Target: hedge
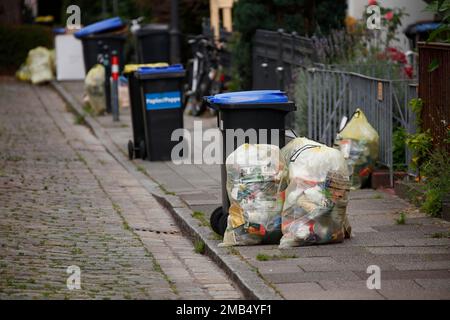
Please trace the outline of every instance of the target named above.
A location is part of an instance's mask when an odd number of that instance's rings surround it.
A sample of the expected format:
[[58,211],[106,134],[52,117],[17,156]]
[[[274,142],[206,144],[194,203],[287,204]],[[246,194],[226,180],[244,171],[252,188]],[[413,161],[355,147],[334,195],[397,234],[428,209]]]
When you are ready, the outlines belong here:
[[13,74],[26,59],[28,51],[38,46],[42,46],[53,49],[54,45],[52,29],[50,27],[38,25],[26,25],[10,26],[0,25],[0,73],[5,74]]

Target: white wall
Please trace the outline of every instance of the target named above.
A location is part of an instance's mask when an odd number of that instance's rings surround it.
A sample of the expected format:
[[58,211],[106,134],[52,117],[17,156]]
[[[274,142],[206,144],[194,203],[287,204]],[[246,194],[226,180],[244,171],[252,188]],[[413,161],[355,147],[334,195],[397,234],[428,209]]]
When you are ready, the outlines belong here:
[[[433,14],[428,12],[423,11],[427,5],[424,1],[420,0],[378,0],[379,4],[384,7],[395,8],[405,8],[409,16],[404,17],[402,20],[402,25],[399,29],[398,39],[399,38],[401,42],[397,44],[404,50],[408,50],[409,48],[406,36],[404,36],[403,32],[406,27],[411,24],[423,20],[433,20]],[[361,20],[364,9],[368,2],[368,0],[348,0],[348,15],[356,18]]]

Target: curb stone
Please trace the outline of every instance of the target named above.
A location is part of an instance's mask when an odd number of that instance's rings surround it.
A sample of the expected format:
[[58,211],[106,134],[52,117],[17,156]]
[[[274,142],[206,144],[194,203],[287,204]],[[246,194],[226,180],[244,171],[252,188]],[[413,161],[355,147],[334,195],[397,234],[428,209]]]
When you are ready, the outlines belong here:
[[52,87],[67,104],[70,109],[77,114],[84,117],[85,123],[96,137],[101,141],[108,153],[117,161],[129,172],[136,177],[146,190],[150,192],[165,209],[170,212],[183,232],[193,241],[198,240],[202,241],[205,245],[205,254],[209,257],[226,273],[242,292],[245,298],[253,300],[279,300],[284,299],[275,290],[266,284],[262,278],[258,275],[256,270],[252,270],[250,266],[237,255],[230,253],[229,249],[218,247],[219,240],[210,240],[210,232],[209,228],[199,226],[198,221],[191,216],[193,212],[181,198],[175,195],[166,194],[159,186],[148,174],[138,171],[136,167],[110,138],[101,125],[89,114],[84,111],[80,103],[56,81],[50,81]]

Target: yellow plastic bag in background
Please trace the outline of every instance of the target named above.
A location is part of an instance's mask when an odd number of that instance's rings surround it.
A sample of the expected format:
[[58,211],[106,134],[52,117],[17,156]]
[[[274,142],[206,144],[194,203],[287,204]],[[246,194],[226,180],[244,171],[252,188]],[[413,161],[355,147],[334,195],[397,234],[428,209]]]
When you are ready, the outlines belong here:
[[25,63],[23,63],[19,68],[16,73],[16,76],[19,80],[24,81],[30,81],[31,79],[31,73],[29,68],[27,64]]
[[50,81],[54,79],[55,70],[54,63],[54,50],[50,50],[44,47],[39,46],[29,51],[26,60],[20,67],[16,72],[16,76],[19,80],[24,81],[30,81],[34,84],[38,84]]
[[86,76],[85,81],[85,90],[87,94],[90,104],[96,115],[100,114],[106,110],[106,102],[104,86],[105,80],[105,70],[104,66],[100,64],[96,64],[91,68]]
[[54,77],[53,72],[53,62],[52,58],[51,51],[44,47],[38,47],[29,51],[27,59],[27,64],[29,68],[31,75],[31,82],[34,84],[38,84],[53,80]]
[[349,171],[352,176],[352,189],[357,189],[366,184],[373,170],[379,154],[379,136],[376,130],[371,126],[362,110],[358,108],[344,128],[337,134],[335,144],[337,148],[341,151],[348,164]]

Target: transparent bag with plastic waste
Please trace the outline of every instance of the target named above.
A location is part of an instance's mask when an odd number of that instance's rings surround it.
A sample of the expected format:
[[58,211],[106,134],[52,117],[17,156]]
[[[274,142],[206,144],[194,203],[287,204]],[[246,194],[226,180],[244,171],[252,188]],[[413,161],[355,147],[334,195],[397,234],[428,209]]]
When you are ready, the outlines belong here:
[[289,170],[289,184],[285,192],[285,200],[282,215],[282,230],[283,236],[280,242],[280,248],[318,244],[342,242],[345,237],[350,237],[351,229],[346,213],[350,183],[347,165],[341,153],[337,150],[304,138],[298,138],[293,140],[281,150]]
[[26,63],[28,66],[31,75],[30,79],[33,84],[38,84],[50,81],[54,79],[53,70],[53,64],[52,60],[51,51],[44,47],[38,47],[29,51]]
[[376,130],[371,126],[362,110],[357,109],[349,121],[341,131],[337,134],[336,138],[335,145],[342,153],[347,162],[350,175],[352,176],[352,189],[358,189],[367,183],[369,178],[378,159],[379,145],[379,136]]
[[87,94],[90,106],[96,115],[100,114],[106,110],[106,102],[104,85],[105,81],[105,70],[104,66],[100,64],[96,64],[91,68],[86,76],[85,81],[85,90]]
[[285,164],[279,148],[275,145],[259,144],[243,144],[226,158],[227,184],[227,191],[230,202],[229,214],[223,242],[220,246],[253,245],[264,243],[278,243],[281,236],[281,211],[283,207],[283,196],[282,192],[286,186],[286,177]]

